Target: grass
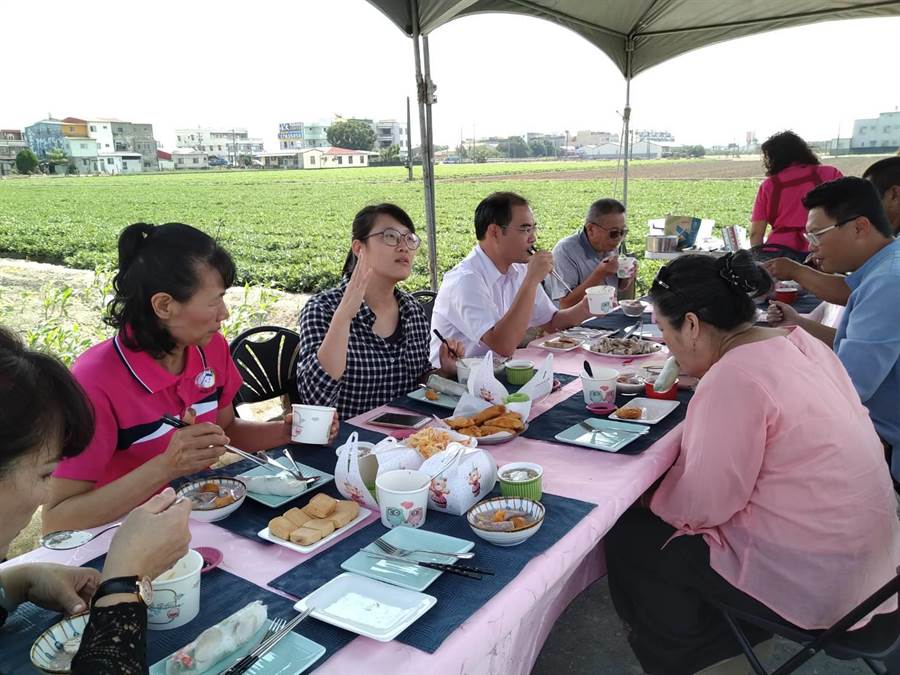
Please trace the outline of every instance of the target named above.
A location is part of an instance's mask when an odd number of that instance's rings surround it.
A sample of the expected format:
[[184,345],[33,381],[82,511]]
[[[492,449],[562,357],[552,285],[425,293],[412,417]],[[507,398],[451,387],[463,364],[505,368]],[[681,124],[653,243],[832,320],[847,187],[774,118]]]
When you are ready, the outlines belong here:
[[[294,291],[314,291],[335,284],[349,244],[350,223],[355,212],[365,204],[391,200],[407,210],[424,231],[424,204],[421,182],[407,182],[404,167],[316,171],[214,172],[103,177],[19,179],[0,182],[0,254],[90,269],[114,263],[118,231],[131,222],[187,222],[219,237],[237,259],[241,281]],[[440,272],[448,270],[467,253],[473,243],[472,213],[479,200],[493,190],[513,190],[523,193],[531,202],[541,228],[540,245],[549,248],[561,237],[578,230],[589,202],[613,193],[612,180],[516,180],[521,174],[612,168],[615,162],[544,162],[525,164],[440,165],[436,170],[437,234]],[[633,180],[630,184],[629,249],[642,251],[647,219],[678,213],[714,218],[720,225],[746,223],[757,185],[756,180],[705,180],[691,181]],[[427,257],[423,246],[408,284],[409,289],[427,287]],[[657,265],[643,265],[641,277],[645,281]]]

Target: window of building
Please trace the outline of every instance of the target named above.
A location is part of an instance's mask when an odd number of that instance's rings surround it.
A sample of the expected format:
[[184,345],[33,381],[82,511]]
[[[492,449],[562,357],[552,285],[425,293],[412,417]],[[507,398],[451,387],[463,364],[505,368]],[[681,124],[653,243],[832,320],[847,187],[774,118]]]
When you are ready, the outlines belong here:
[[183,158],[180,157],[176,159],[178,164],[183,164]]
[[108,165],[113,165],[114,163],[114,159],[112,158],[107,158],[107,160],[106,160]]
[[337,162],[338,164],[342,164],[342,161],[343,157],[339,156],[337,158]]
[[353,164],[353,155],[349,156],[348,161],[349,164]]
[[92,132],[96,132],[96,127],[95,125],[91,125],[90,127],[90,131]]
[[80,143],[80,149],[85,149],[87,148],[87,144],[83,143]]
[[117,130],[118,133],[123,133],[123,129],[122,127],[118,127]]
[[194,164],[198,164],[199,163],[199,159],[195,157],[194,159],[193,157],[193,162]]

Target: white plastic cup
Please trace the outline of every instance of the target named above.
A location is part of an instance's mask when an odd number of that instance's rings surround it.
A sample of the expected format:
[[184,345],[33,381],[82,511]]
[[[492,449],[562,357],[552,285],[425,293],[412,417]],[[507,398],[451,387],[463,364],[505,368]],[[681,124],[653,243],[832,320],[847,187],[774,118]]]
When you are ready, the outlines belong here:
[[636,258],[628,256],[619,256],[619,266],[617,272],[618,278],[623,279],[630,278],[634,272],[636,264]]
[[616,370],[609,368],[600,368],[592,366],[593,377],[589,377],[585,374],[581,375],[583,390],[585,404],[614,403],[616,396],[616,380],[619,374]]
[[401,469],[386,472],[378,476],[375,481],[377,497],[381,515],[381,522],[385,527],[392,528],[399,526],[417,528],[424,524],[427,511],[430,483],[428,474],[421,471]]
[[324,445],[328,443],[332,422],[337,411],[332,407],[319,406],[300,404],[293,404],[292,409],[293,416],[292,423],[292,441],[298,443]]
[[614,307],[616,295],[616,289],[612,286],[603,285],[599,286],[591,287],[586,290],[590,312],[596,315],[601,315],[606,314],[612,311]]
[[152,581],[153,593],[152,602],[148,608],[148,629],[153,630],[169,630],[183,626],[195,618],[199,612],[201,573],[203,558],[197,551],[192,549],[169,570]]

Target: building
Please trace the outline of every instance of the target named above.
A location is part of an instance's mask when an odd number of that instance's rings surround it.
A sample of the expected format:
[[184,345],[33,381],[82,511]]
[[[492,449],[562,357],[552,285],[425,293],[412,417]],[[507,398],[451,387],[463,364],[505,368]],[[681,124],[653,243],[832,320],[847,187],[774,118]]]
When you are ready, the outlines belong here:
[[88,137],[88,130],[86,121],[78,118],[71,117],[67,117],[62,120],[63,125],[62,132],[65,137],[76,138],[81,138]]
[[158,167],[156,151],[158,146],[153,134],[152,124],[111,121],[115,150],[119,152],[135,152],[141,155],[142,169],[146,171],[155,171]]
[[174,167],[177,170],[192,169],[205,169],[209,168],[209,154],[200,150],[189,147],[178,147],[172,151],[171,156],[174,161]]
[[199,127],[192,129],[176,129],[176,148],[186,148],[198,151],[207,155],[207,164],[209,157],[217,157],[225,159],[233,165],[237,165],[242,155],[254,156],[264,152],[264,145],[262,139],[249,137],[247,130],[243,128],[206,128]]
[[[658,159],[671,154],[673,146],[647,141],[641,141],[633,144],[630,150],[630,159]],[[602,145],[596,145],[582,146],[575,151],[578,156],[585,159],[620,159],[622,151],[619,143],[607,143]]]
[[158,167],[160,171],[175,170],[175,162],[171,153],[161,150],[157,150],[157,157]]
[[139,173],[143,171],[144,160],[141,154],[137,152],[125,151],[115,151],[111,152],[102,152],[99,154],[98,161],[100,172],[114,175]]
[[[567,138],[566,134],[548,134],[537,132],[527,132],[524,136],[524,141],[527,144],[534,140],[541,140],[549,143],[558,151],[562,149],[567,143]],[[506,140],[505,138],[498,146],[502,148],[503,144]]]
[[65,146],[62,121],[50,118],[35,123],[25,128],[25,136],[27,143],[39,160],[47,160],[49,152],[55,149],[64,151]]
[[319,147],[317,148],[305,148],[294,150],[282,150],[274,152],[265,152],[258,155],[260,163],[264,168],[275,169],[313,169],[336,168],[348,168],[368,166],[369,157],[379,153],[332,147]]
[[619,135],[614,133],[602,131],[578,130],[572,143],[578,148],[584,146],[598,146],[610,143],[619,143]]
[[303,148],[304,138],[304,124],[301,122],[288,122],[279,124],[278,138],[279,142],[279,149],[284,150],[291,150]]
[[671,132],[654,130],[637,130],[635,133],[635,137],[638,142],[649,141],[674,143],[675,139]]
[[6,175],[12,172],[15,165],[15,161],[17,154],[28,147],[22,131],[18,130],[4,129],[0,129],[0,176]]
[[900,111],[879,113],[878,118],[859,119],[855,120],[850,144],[853,152],[864,153],[874,153],[895,152],[900,146]]
[[330,146],[327,135],[328,128],[331,126],[331,123],[326,121],[316,121],[318,122],[304,123],[304,134],[303,139],[304,143],[303,147],[308,148],[324,148]]
[[69,161],[69,166],[75,168],[79,174],[88,174],[103,171],[99,161],[98,144],[96,140],[87,136],[79,137],[67,137],[65,139],[65,144],[64,148]]
[[98,152],[110,152],[115,151],[115,143],[112,128],[112,121],[119,122],[119,120],[104,120],[99,119],[95,120],[87,120],[87,135],[92,138],[98,141]]
[[392,119],[380,120],[375,124],[376,140],[375,149],[379,150],[388,148],[393,145],[398,145],[400,156],[404,159],[408,154],[408,130],[404,124]]

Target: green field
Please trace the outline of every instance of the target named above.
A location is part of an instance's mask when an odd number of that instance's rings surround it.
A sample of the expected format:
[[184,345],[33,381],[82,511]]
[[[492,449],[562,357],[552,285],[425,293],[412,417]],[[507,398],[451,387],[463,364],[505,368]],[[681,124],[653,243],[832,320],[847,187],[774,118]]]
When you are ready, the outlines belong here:
[[[186,222],[218,236],[238,261],[240,280],[295,291],[312,291],[335,284],[349,244],[350,223],[357,209],[372,202],[392,201],[407,209],[424,234],[424,203],[421,182],[406,182],[406,169],[394,167],[319,171],[274,171],[210,172],[103,177],[38,177],[0,181],[0,256],[20,257],[84,268],[114,262],[117,233],[130,222]],[[466,254],[474,241],[472,214],[479,200],[494,190],[515,190],[530,198],[540,228],[540,245],[549,248],[562,236],[578,230],[590,201],[613,193],[611,180],[523,179],[522,174],[537,172],[578,171],[614,168],[614,162],[544,162],[527,164],[443,165],[436,168],[436,181],[439,264],[443,273]],[[758,180],[660,180],[638,179],[630,182],[629,249],[642,251],[647,219],[675,213],[713,218],[720,224],[747,223]],[[427,287],[427,254],[422,246],[408,288]],[[654,266],[644,265],[641,276],[645,282]]]

